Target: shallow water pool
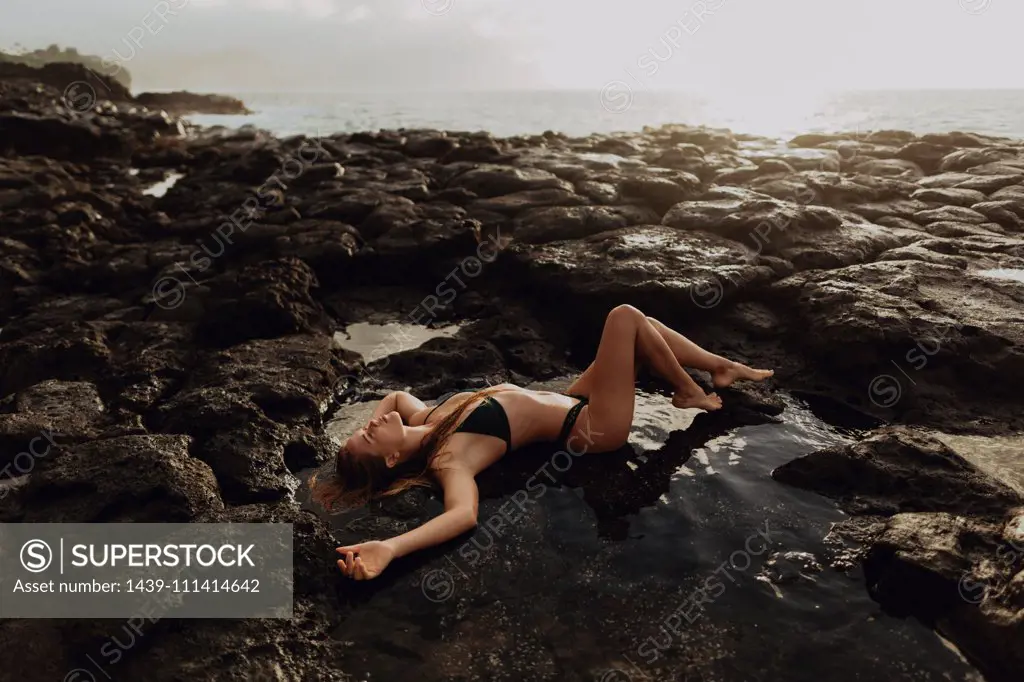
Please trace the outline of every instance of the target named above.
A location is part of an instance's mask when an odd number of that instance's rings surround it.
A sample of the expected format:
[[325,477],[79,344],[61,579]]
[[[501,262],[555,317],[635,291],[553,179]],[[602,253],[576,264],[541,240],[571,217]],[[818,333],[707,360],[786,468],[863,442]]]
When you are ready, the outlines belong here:
[[368,364],[393,354],[414,349],[431,339],[454,336],[459,330],[459,325],[450,325],[442,327],[429,327],[421,325],[394,322],[382,324],[360,323],[348,325],[344,330],[334,333],[334,344],[338,347],[359,353]]
[[142,194],[159,198],[164,196],[178,181],[184,177],[184,174],[176,172],[170,172],[164,179],[144,189]]
[[[672,409],[666,396],[639,390],[631,447],[620,452],[574,457],[541,449],[520,450],[478,477],[481,499],[478,527],[472,534],[395,562],[382,577],[368,583],[342,582],[354,610],[335,635],[352,644],[345,672],[370,679],[573,679],[606,682],[676,679],[736,681],[769,680],[981,680],[953,648],[918,622],[887,617],[868,596],[859,568],[839,570],[845,549],[824,538],[843,514],[827,499],[774,482],[770,470],[795,457],[857,437],[854,422],[826,424],[807,403],[788,395],[777,423],[738,426],[717,415]],[[343,543],[386,537],[415,527],[443,508],[437,499],[414,504],[388,503],[387,512],[363,510],[328,517]],[[371,404],[344,407],[332,427],[337,436],[372,408]]]

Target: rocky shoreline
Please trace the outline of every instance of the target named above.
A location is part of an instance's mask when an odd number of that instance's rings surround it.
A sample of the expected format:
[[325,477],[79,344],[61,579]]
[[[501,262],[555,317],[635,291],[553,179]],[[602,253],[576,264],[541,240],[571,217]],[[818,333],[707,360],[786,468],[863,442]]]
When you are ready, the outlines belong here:
[[0,61],[0,82],[19,82],[23,85],[40,84],[61,92],[61,106],[73,113],[88,113],[97,105],[116,105],[168,112],[177,116],[199,113],[245,115],[252,113],[240,99],[222,95],[193,93],[184,91],[170,92],[145,92],[135,95],[122,83],[116,79],[77,63],[58,62],[35,67],[15,62]]
[[[917,135],[901,131],[801,136],[788,143],[679,124],[627,134],[570,138],[556,133],[501,139],[484,133],[407,130],[279,139],[258,130],[197,129],[168,114],[109,105],[70,110],[61,88],[17,78],[0,82],[0,522],[282,521],[295,523],[295,616],[293,620],[155,621],[110,672],[114,679],[341,680],[356,655],[333,632],[351,618],[384,635],[389,625],[374,620],[366,592],[340,581],[334,569],[332,529],[294,502],[298,473],[329,461],[335,447],[324,426],[340,402],[404,387],[424,397],[505,380],[526,384],[569,375],[594,347],[605,311],[620,303],[634,304],[717,352],[778,370],[772,386],[726,392],[726,409],[699,423],[710,433],[771,420],[780,410],[775,391],[824,397],[889,424],[855,445],[820,451],[777,469],[775,479],[831,496],[853,516],[835,531],[860,544],[871,595],[893,613],[918,617],[948,638],[991,680],[1019,679],[1024,608],[1024,498],[1016,480],[1020,458],[973,458],[974,438],[1021,447],[1024,368],[1024,142],[967,133]],[[59,679],[124,627],[119,621],[5,621],[0,637],[20,653],[5,664],[19,680]],[[331,340],[345,325],[374,319],[460,325],[459,332],[366,364]],[[530,679],[608,679],[586,661],[540,651],[521,673]],[[416,496],[378,512],[382,529],[434,508]],[[41,433],[55,434],[47,456],[19,457]],[[396,576],[369,589],[381,601],[409,575],[396,568]],[[434,661],[433,679],[461,679]],[[419,651],[414,635],[396,637],[406,652]],[[474,675],[495,677],[481,661]]]

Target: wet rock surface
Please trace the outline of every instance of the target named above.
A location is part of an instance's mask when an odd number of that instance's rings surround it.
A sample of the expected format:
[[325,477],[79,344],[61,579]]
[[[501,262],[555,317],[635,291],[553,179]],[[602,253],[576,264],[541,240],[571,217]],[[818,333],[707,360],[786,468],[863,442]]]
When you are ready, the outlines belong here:
[[[877,430],[859,443],[825,449],[790,462],[771,472],[775,480],[820,492],[837,500],[854,518],[841,522],[839,531],[864,543],[865,578],[872,595],[890,614],[918,617],[957,644],[991,680],[1017,680],[1024,666],[1018,645],[1024,636],[1021,593],[1024,576],[1024,497],[1009,484],[975,466],[933,435],[900,427]],[[1015,472],[1024,468],[1020,461],[1010,465]]]
[[854,445],[820,451],[788,463],[773,471],[773,478],[784,483],[812,489],[835,498],[849,513],[891,515],[904,511],[957,512],[970,515],[997,514],[1022,501],[1017,492],[980,471],[937,439],[906,429],[895,428],[877,432]]
[[[783,422],[783,391],[822,396],[873,418],[972,436],[1011,436],[1021,429],[1024,327],[1024,144],[962,133],[804,136],[789,143],[682,125],[577,139],[554,133],[505,139],[479,133],[405,130],[280,139],[259,130],[195,129],[168,115],[121,104],[71,109],[57,87],[20,78],[0,79],[0,519],[6,521],[279,521],[295,523],[296,617],[280,621],[159,621],[111,672],[115,679],[210,679],[332,680],[369,674],[388,680],[414,667],[418,679],[616,679],[627,663],[608,652],[634,652],[628,629],[659,618],[704,550],[699,546],[653,570],[631,567],[631,531],[682,476],[715,475],[733,464],[712,461],[723,437]],[[576,466],[502,538],[514,551],[490,554],[450,602],[423,599],[422,574],[443,566],[454,547],[424,553],[365,586],[342,582],[333,565],[334,545],[399,532],[438,513],[440,501],[423,491],[390,502],[340,530],[299,506],[301,475],[330,460],[338,441],[325,427],[338,404],[405,388],[425,398],[510,381],[528,386],[576,371],[589,361],[609,307],[631,302],[714,351],[778,370],[771,385],[723,391],[726,410],[681,421],[661,408],[663,386],[647,392],[638,438],[650,445]],[[1018,494],[912,431],[885,432],[778,468],[777,479],[831,495],[859,519],[865,578],[873,596],[897,612],[915,615],[953,640],[991,679],[1011,679],[1019,668],[1020,567],[984,559],[1015,538]],[[768,669],[801,680],[801,652],[763,635],[740,614],[734,624],[717,615],[687,629],[646,671],[656,678],[741,680]],[[19,651],[11,671],[22,679],[57,679],[80,663],[120,626],[103,621],[3,621],[0,638]],[[407,349],[400,340],[363,359],[332,342],[332,332],[369,319],[423,325],[460,324],[458,333]],[[783,591],[812,589],[837,579],[791,543],[772,547],[768,581]],[[509,459],[480,479],[488,516],[498,513],[551,455],[549,451]],[[868,658],[838,630],[818,641],[838,658],[837,672],[901,680],[889,665],[900,647]],[[975,606],[941,601],[957,590],[958,570],[992,587]],[[902,630],[908,651],[938,652],[939,644]],[[765,587],[742,596],[769,607],[778,597]],[[814,618],[788,624],[821,638]],[[523,623],[547,625],[517,639]],[[648,565],[663,556],[640,544]],[[704,494],[728,495],[731,489],[713,484]],[[923,611],[929,598],[949,608]]]

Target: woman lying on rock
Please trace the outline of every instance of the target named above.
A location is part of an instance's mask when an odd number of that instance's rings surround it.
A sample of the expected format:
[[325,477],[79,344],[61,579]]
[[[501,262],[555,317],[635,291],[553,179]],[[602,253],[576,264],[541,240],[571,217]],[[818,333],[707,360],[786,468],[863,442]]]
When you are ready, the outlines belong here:
[[676,387],[672,403],[679,408],[721,409],[721,400],[715,393],[707,394],[684,372],[683,366],[711,372],[715,387],[726,387],[738,380],[764,380],[774,372],[754,369],[711,353],[632,306],[622,305],[609,312],[594,361],[564,394],[524,389],[511,384],[503,384],[473,393],[459,393],[431,408],[407,392],[392,393],[381,401],[369,422],[348,438],[338,453],[334,477],[314,483],[314,496],[326,506],[354,506],[436,480],[443,489],[445,512],[414,530],[383,541],[371,541],[336,549],[346,558],[337,561],[344,575],[361,581],[378,576],[393,559],[452,539],[476,526],[478,497],[475,476],[511,451],[531,443],[553,441],[573,453],[615,451],[627,442],[633,418],[635,381],[639,362]]

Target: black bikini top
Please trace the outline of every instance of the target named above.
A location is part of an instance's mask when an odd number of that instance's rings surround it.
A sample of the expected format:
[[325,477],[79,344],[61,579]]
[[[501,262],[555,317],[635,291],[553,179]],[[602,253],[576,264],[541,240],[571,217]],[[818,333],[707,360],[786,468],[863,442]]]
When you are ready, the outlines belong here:
[[[457,428],[454,432],[465,432],[496,437],[505,441],[507,453],[511,448],[511,429],[504,407],[490,396],[486,396],[470,413]],[[427,415],[425,422],[433,412],[453,396],[449,396],[436,405]]]

